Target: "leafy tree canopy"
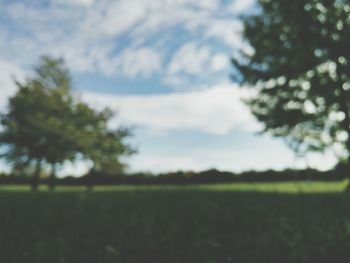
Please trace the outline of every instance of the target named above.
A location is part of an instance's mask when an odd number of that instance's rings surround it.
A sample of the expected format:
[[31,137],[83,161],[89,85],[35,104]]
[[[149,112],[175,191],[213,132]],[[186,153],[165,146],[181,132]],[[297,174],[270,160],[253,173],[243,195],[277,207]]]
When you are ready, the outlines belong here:
[[7,113],[1,116],[2,129],[0,133],[0,143],[5,151],[3,156],[17,168],[36,163],[36,172],[38,172],[42,163],[50,164],[52,168],[52,175],[55,176],[55,166],[68,160],[73,162],[78,155],[92,161],[94,165],[94,169],[102,171],[108,166],[120,167],[113,172],[120,172],[123,165],[120,156],[132,154],[134,150],[123,140],[130,135],[129,129],[121,128],[115,130],[108,128],[108,123],[113,116],[110,110],[96,111],[84,103],[75,99],[72,93],[72,81],[62,59],[55,59],[44,56],[34,70],[34,74],[23,83],[17,82],[18,91],[9,101]]
[[350,2],[343,0],[299,0],[295,1],[283,0],[258,0],[259,12],[243,17],[244,27],[243,35],[248,47],[241,51],[240,55],[233,58],[234,67],[238,70],[238,79],[246,86],[250,86],[255,90],[254,95],[247,102],[256,118],[263,123],[266,131],[278,136],[284,137],[293,149],[301,153],[309,151],[322,151],[329,147],[335,147],[340,150],[339,154],[343,157],[349,156],[350,146],[350,54]]

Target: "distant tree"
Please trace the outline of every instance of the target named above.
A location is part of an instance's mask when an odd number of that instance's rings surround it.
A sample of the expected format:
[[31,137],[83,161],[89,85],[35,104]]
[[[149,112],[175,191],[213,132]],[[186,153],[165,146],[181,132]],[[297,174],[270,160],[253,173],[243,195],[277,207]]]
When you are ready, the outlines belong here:
[[129,128],[122,127],[115,129],[109,128],[108,125],[114,115],[112,111],[108,109],[97,111],[91,108],[86,103],[78,102],[74,108],[75,124],[79,127],[78,132],[79,141],[77,141],[78,151],[83,157],[85,159],[91,161],[92,166],[87,178],[86,176],[88,190],[91,190],[93,186],[95,177],[97,175],[115,175],[125,171],[126,166],[121,158],[136,153],[135,149],[128,144],[125,139],[132,135]]
[[96,111],[92,109],[87,105],[83,103],[78,103],[76,109],[77,124],[80,128],[81,134],[79,135],[80,139],[80,151],[86,159],[90,160],[93,165],[91,169],[92,174],[93,173],[116,174],[125,171],[125,164],[122,162],[121,157],[130,155],[135,153],[135,149],[125,142],[125,139],[131,135],[130,129],[123,127],[115,129],[109,128],[108,124],[115,114],[107,108],[101,111]]
[[75,142],[76,138],[74,135],[76,128],[74,124],[71,109],[73,105],[73,99],[69,92],[71,83],[68,72],[64,67],[62,59],[57,60],[46,57],[42,57],[39,64],[35,69],[35,76],[28,79],[23,83],[16,82],[18,89],[17,93],[9,100],[9,105],[8,113],[2,116],[1,123],[4,128],[1,134],[1,143],[6,145],[7,152],[5,153],[5,157],[15,163],[20,163],[25,164],[35,163],[35,169],[32,188],[36,191],[38,184],[38,178],[40,174],[41,168],[44,162],[51,165],[52,169],[50,180],[50,188],[53,189],[53,182],[55,175],[56,165],[68,159],[73,160],[76,153]]
[[[3,128],[0,132],[0,143],[4,146],[5,152],[3,156],[16,167],[27,166],[31,165],[35,167],[33,175],[32,189],[37,190],[39,176],[43,165],[48,165],[52,168],[49,180],[50,191],[54,189],[57,165],[61,164],[67,160],[72,161],[79,155],[91,160],[96,163],[105,158],[111,158],[107,155],[114,156],[116,161],[122,155],[128,153],[129,146],[122,141],[122,137],[115,136],[109,139],[106,135],[114,132],[107,127],[107,123],[111,118],[105,114],[106,110],[101,112],[95,111],[87,105],[74,99],[72,93],[72,82],[68,71],[65,67],[62,59],[55,59],[44,56],[34,71],[34,76],[28,79],[23,83],[16,82],[18,89],[17,93],[9,100],[8,113],[1,115],[1,124]],[[112,145],[118,145],[125,150],[121,151]],[[97,158],[100,153],[106,155]]]
[[290,146],[299,153],[305,153],[309,151],[323,151],[328,148],[336,146],[341,149],[340,157],[349,160],[350,146],[350,11],[350,1],[336,0],[258,0],[257,13],[243,17],[244,27],[243,35],[247,45],[251,48],[242,50],[240,55],[233,58],[233,65],[238,70],[237,79],[255,91],[247,102],[258,121],[264,124],[265,131],[277,136],[285,138]]

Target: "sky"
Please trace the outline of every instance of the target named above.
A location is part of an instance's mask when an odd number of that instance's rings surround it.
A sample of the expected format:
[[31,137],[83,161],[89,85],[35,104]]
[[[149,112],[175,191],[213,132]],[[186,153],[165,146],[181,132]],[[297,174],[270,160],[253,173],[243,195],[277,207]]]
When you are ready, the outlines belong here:
[[[327,169],[334,165],[335,159],[331,152],[309,155],[304,158],[296,158],[281,139],[272,138],[269,134],[258,134],[262,127],[253,117],[241,99],[249,95],[251,88],[242,88],[231,80],[230,75],[235,73],[229,59],[242,49],[248,52],[254,52],[241,38],[242,25],[238,17],[257,11],[254,0],[44,0],[20,1],[16,0],[0,0],[0,111],[6,111],[7,99],[17,91],[12,78],[23,80],[32,73],[31,69],[43,54],[64,58],[74,80],[74,91],[77,97],[97,109],[108,107],[119,113],[110,126],[132,126],[134,136],[128,140],[139,150],[136,155],[126,160],[131,172],[139,171],[160,172],[183,170],[197,171],[215,168],[221,170],[238,172],[255,169],[259,170],[304,167]],[[82,174],[88,167],[86,163],[78,162],[74,165],[64,164],[61,174]],[[0,169],[6,169],[6,165],[2,162]]]

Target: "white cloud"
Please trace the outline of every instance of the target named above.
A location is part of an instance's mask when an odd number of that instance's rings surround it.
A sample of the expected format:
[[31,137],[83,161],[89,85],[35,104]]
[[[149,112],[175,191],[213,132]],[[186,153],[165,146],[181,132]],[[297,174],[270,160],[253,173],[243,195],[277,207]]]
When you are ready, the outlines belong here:
[[72,2],[76,2],[78,4],[88,6],[92,5],[95,0],[76,0]]
[[24,71],[20,68],[12,63],[8,61],[2,60],[0,60],[0,108],[1,112],[6,107],[8,98],[13,95],[16,91],[16,87],[14,83],[14,79],[16,79],[20,81],[24,79]]
[[[331,153],[321,154],[310,154],[306,157],[302,159],[296,159],[293,153],[280,141],[272,140],[266,136],[261,137],[258,145],[253,150],[249,144],[245,147],[235,148],[233,143],[232,149],[226,150],[205,148],[197,149],[185,149],[180,153],[176,151],[158,154],[156,153],[141,152],[128,160],[133,171],[144,171],[161,172],[176,171],[180,170],[185,171],[201,171],[214,168],[225,171],[230,171],[239,172],[251,170],[269,170],[267,169],[282,170],[288,168],[296,169],[311,168],[322,170],[327,170],[332,168],[336,162],[336,158]],[[265,150],[268,146],[269,150]]]
[[211,56],[210,49],[206,46],[199,47],[195,43],[187,43],[182,46],[174,55],[169,65],[168,69],[168,73],[173,74],[185,73],[192,75],[203,74],[206,65]]
[[253,7],[256,2],[255,0],[237,0],[233,1],[231,5],[230,5],[228,9],[232,12],[236,14],[240,14],[247,11]]
[[78,5],[87,7],[92,5],[95,1],[96,0],[53,0],[54,5],[55,4],[72,5]]
[[136,2],[142,2],[144,3],[151,8],[170,7],[170,8],[183,7],[193,7],[201,9],[206,9],[213,10],[219,7],[219,0],[200,0],[202,1],[194,0],[140,0]]
[[238,87],[230,84],[222,84],[207,89],[190,92],[182,93],[181,92],[163,95],[147,95],[143,96],[137,95],[124,96],[118,95],[104,95],[96,93],[85,92],[81,95],[83,99],[96,107],[107,106],[119,112],[118,120],[121,122],[138,126],[143,126],[154,132],[166,132],[178,130],[195,130],[220,135],[224,135],[235,129],[249,130],[249,131],[257,129],[257,124],[247,108],[243,104],[239,99],[242,95]]
[[[267,136],[261,136],[255,148],[252,150],[251,143],[247,143],[246,147],[235,148],[232,141],[232,149],[215,149],[207,148],[204,142],[201,148],[189,149],[181,149],[165,152],[145,151],[141,148],[139,153],[127,159],[131,172],[147,171],[157,173],[173,171],[195,171],[197,172],[215,168],[224,171],[228,171],[239,172],[251,170],[266,170],[271,169],[278,170],[282,170],[287,168],[298,169],[310,168],[322,170],[329,170],[335,165],[337,161],[334,155],[330,152],[323,154],[312,153],[300,159],[296,159],[293,153],[281,141],[273,140]],[[67,162],[59,171],[59,176],[75,175],[78,176],[84,175],[91,168],[91,163],[84,161],[79,161],[74,164]],[[9,168],[0,162],[0,169],[3,171]],[[265,151],[268,146],[269,150]],[[154,138],[155,142],[158,139]]]
[[161,56],[159,52],[150,48],[135,49],[137,50],[129,49],[125,50],[122,55],[118,58],[119,66],[117,70],[120,68],[124,75],[129,77],[144,76],[149,76],[156,72],[160,71],[161,65]]
[[211,66],[213,71],[219,71],[224,69],[228,67],[229,65],[229,58],[227,54],[217,54],[215,55],[214,55],[211,62]]
[[98,30],[104,33],[108,36],[116,36],[124,32],[128,29],[132,27],[136,23],[142,19],[143,19],[146,14],[145,4],[141,1],[128,0],[130,1],[116,1],[109,4],[108,8],[104,8],[104,12],[99,14],[99,19],[98,24],[96,24]]
[[225,42],[228,46],[232,47],[232,49],[237,48],[241,48],[243,44],[241,36],[241,32],[243,28],[241,22],[235,20],[221,19],[217,19],[213,21],[207,21],[205,25],[206,29],[204,33],[207,37],[212,38],[216,38],[221,40]]
[[[197,82],[202,83],[208,83],[210,78],[212,82],[215,78],[214,73],[218,72],[218,68],[214,69],[212,64],[213,62],[213,53],[209,45],[200,45],[194,42],[189,42],[182,45],[172,57],[170,61],[163,79],[163,83],[169,85],[178,89],[179,90],[184,90],[193,87],[198,86]],[[222,76],[219,77],[222,79]]]
[[[52,4],[45,7],[40,7],[29,2],[8,2],[0,12],[0,16],[6,16],[11,25],[0,25],[0,58],[9,59],[22,66],[32,65],[42,53],[64,56],[72,70],[84,72],[102,73],[106,75],[117,74],[134,77],[151,75],[158,72],[162,72],[163,68],[168,68],[167,61],[163,57],[170,57],[175,53],[186,52],[188,55],[190,51],[196,52],[189,57],[183,59],[182,63],[191,61],[185,65],[183,70],[178,67],[174,61],[169,62],[174,71],[184,71],[196,75],[202,68],[203,61],[208,59],[212,44],[202,44],[196,47],[187,46],[188,50],[183,50],[186,46],[186,42],[192,42],[200,36],[203,40],[214,37],[229,47],[238,40],[236,35],[237,21],[235,17],[227,18],[227,11],[224,4],[217,0],[124,0],[116,1],[108,0],[104,1],[84,0],[51,0]],[[141,50],[148,50],[157,51],[157,59],[151,60],[149,65],[142,60],[134,71],[128,66],[122,66],[122,70],[115,69],[117,61]],[[172,32],[180,28],[184,31],[180,35]],[[220,20],[222,14],[225,18]],[[151,56],[144,53],[140,55]]]
[[195,0],[191,0],[192,4],[197,5],[198,5],[198,7],[206,9],[214,10],[214,9],[218,8],[219,4],[219,0],[200,0],[202,1]]

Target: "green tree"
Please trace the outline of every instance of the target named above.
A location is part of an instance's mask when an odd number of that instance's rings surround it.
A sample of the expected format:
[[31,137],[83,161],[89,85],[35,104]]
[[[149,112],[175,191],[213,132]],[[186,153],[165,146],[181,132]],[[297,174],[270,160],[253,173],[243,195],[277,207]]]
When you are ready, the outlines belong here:
[[84,159],[88,160],[93,164],[87,178],[87,186],[90,191],[93,187],[94,177],[98,175],[116,175],[124,172],[126,166],[121,157],[125,157],[135,153],[135,149],[126,142],[126,139],[132,135],[130,129],[124,127],[120,127],[116,129],[109,128],[108,126],[111,120],[114,116],[113,112],[109,109],[105,109],[101,111],[94,110],[84,103],[78,102],[74,108],[75,124],[79,127],[78,132],[79,141],[78,139],[77,142],[78,151]]
[[264,124],[264,130],[276,136],[283,137],[294,150],[300,153],[311,151],[323,151],[328,148],[333,147],[342,148],[339,157],[349,160],[350,146],[350,43],[350,1],[336,0],[299,0],[295,1],[283,0],[258,0],[258,7],[255,12],[242,18],[244,25],[243,36],[248,48],[242,49],[239,55],[233,58],[233,64],[237,72],[237,79],[254,90],[253,95],[246,101],[259,122]]
[[[1,117],[2,130],[0,134],[0,143],[4,146],[5,152],[3,156],[15,167],[23,167],[30,166],[34,167],[32,189],[37,190],[39,177],[43,165],[51,166],[51,173],[49,179],[49,189],[54,190],[57,165],[61,164],[66,161],[74,161],[78,155],[83,156],[95,164],[100,163],[104,160],[110,158],[119,161],[120,156],[129,153],[130,146],[122,141],[124,137],[129,135],[129,131],[118,137],[116,132],[108,128],[107,123],[111,117],[107,110],[99,112],[94,110],[82,102],[75,100],[72,94],[72,81],[62,59],[55,59],[43,56],[34,71],[34,76],[28,79],[23,83],[16,82],[18,89],[17,93],[9,100],[8,112]],[[109,134],[113,134],[112,138]]]
[[4,128],[0,137],[0,142],[6,145],[7,152],[5,154],[6,158],[16,164],[26,164],[35,163],[35,169],[32,187],[36,191],[38,184],[38,180],[43,163],[50,164],[52,168],[50,180],[50,188],[53,188],[53,182],[55,175],[56,165],[68,159],[73,160],[76,152],[74,132],[75,132],[75,127],[71,110],[74,101],[69,93],[71,82],[67,71],[64,67],[63,60],[57,60],[46,57],[42,57],[38,66],[35,70],[35,76],[26,80],[25,83],[16,82],[18,89],[17,93],[9,100],[8,113],[2,116],[1,123]]
[[78,103],[75,108],[76,124],[80,127],[79,142],[79,148],[84,157],[92,162],[93,165],[91,171],[93,173],[116,174],[124,171],[125,165],[120,157],[132,155],[136,150],[125,141],[131,134],[130,129],[123,127],[115,129],[109,128],[108,125],[111,120],[114,116],[114,114],[111,110],[107,109],[100,111],[96,111],[92,109],[87,105],[83,103]]

